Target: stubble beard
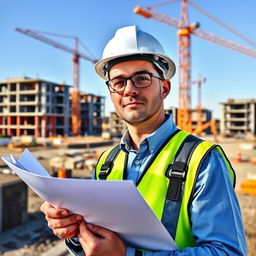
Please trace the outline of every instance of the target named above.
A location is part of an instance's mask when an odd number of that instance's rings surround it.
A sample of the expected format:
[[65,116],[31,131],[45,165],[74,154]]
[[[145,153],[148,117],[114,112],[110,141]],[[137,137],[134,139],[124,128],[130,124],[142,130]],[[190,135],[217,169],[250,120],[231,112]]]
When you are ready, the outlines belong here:
[[[154,99],[151,106],[148,106],[148,103],[146,99],[144,98],[140,98],[138,99],[144,103],[144,110],[137,109],[137,111],[135,108],[131,110],[126,112],[120,113],[116,110],[117,115],[128,124],[133,125],[138,125],[143,123],[151,119],[159,110],[159,107],[160,109],[162,102],[160,105],[159,102],[159,95],[154,98]],[[154,107],[154,112],[153,110],[150,114],[150,107]],[[137,100],[137,97],[133,97],[133,99]]]

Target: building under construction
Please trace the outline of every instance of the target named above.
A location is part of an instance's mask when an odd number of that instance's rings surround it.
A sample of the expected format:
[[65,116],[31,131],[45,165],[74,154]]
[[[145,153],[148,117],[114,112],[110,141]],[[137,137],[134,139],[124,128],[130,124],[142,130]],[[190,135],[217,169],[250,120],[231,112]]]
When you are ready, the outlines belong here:
[[81,115],[81,134],[86,135],[100,135],[102,132],[102,125],[103,119],[105,115],[105,97],[101,96],[97,96],[92,94],[80,93]]
[[240,100],[230,99],[226,102],[221,104],[221,111],[220,130],[222,134],[231,136],[253,134],[255,137],[256,133],[256,99],[248,99]]
[[[32,135],[35,137],[45,137],[61,135],[62,136],[69,136],[71,133],[71,107],[69,90],[71,86],[63,84],[59,84],[39,79],[33,79],[25,77],[24,78],[8,79],[6,81],[0,82],[0,134],[11,136]],[[101,133],[101,124],[104,112],[105,97],[97,96],[90,94],[81,94],[80,98],[81,106],[81,134],[98,135]]]

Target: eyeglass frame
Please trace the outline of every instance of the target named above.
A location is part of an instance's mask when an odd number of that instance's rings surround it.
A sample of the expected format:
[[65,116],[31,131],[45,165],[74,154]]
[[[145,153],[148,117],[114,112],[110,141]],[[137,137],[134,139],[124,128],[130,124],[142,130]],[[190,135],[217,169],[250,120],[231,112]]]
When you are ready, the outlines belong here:
[[[152,77],[153,77],[157,78],[161,80],[165,80],[164,78],[156,74],[149,72],[143,71],[135,73],[131,76],[127,77],[122,77],[122,76],[111,79],[110,79],[107,81],[105,81],[105,85],[106,84],[108,88],[111,93],[120,93],[124,91],[127,85],[127,81],[130,80],[133,86],[138,89],[142,88],[146,88],[151,86],[152,84]],[[142,87],[137,87],[133,82],[132,78],[137,75],[141,75],[139,74],[146,74],[150,76],[150,84],[146,86]],[[114,80],[120,78],[125,80],[125,84],[122,90],[118,91],[113,91],[113,89],[111,88],[109,83]]]

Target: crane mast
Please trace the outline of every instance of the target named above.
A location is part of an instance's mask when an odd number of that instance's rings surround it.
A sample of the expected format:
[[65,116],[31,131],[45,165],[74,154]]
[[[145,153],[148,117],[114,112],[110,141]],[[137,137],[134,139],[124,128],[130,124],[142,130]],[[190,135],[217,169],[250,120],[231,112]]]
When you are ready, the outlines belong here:
[[80,65],[79,61],[78,46],[78,38],[75,38],[75,52],[72,59],[73,63],[73,89],[71,92],[71,114],[72,112],[71,118],[72,130],[72,134],[76,136],[81,134],[81,109],[80,98],[79,83],[80,85],[79,76],[80,78],[79,69]]
[[197,98],[198,102],[197,107],[197,127],[202,127],[203,122],[202,121],[202,99],[201,88],[202,84],[206,82],[206,78],[204,78],[199,75],[199,76],[198,80],[192,81],[191,80],[191,84],[197,84],[198,94]]
[[178,78],[179,84],[179,88],[178,111],[177,115],[178,121],[178,125],[180,128],[189,132],[192,132],[192,119],[191,114],[192,116],[191,107],[191,39],[190,34],[192,29],[189,25],[188,20],[188,15],[186,5],[186,0],[182,2],[181,12],[181,16],[178,33],[177,32],[178,38],[178,56],[179,74]]

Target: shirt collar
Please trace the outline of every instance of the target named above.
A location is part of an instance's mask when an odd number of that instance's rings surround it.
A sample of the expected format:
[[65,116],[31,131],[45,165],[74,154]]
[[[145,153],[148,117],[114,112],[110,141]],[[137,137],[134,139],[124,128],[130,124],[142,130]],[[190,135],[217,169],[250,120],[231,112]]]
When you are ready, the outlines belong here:
[[121,150],[122,150],[127,153],[132,149],[131,140],[128,130],[126,130],[123,135],[121,139],[120,144]]
[[[154,153],[167,138],[177,130],[177,128],[172,119],[171,115],[166,114],[165,117],[165,122],[155,131],[146,138],[145,139],[142,143],[146,140],[148,147],[150,153]],[[121,139],[120,145],[121,149],[127,153],[131,150],[132,150],[131,141],[131,139],[128,131],[127,129]]]

